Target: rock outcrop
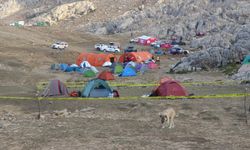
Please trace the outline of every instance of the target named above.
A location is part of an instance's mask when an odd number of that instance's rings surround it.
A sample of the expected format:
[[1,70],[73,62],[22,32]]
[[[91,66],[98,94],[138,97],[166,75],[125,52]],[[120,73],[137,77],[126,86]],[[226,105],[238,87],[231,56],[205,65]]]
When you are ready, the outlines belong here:
[[15,0],[1,0],[0,3],[0,19],[2,19],[11,15],[17,12],[22,9],[22,6]]
[[46,12],[32,19],[32,21],[42,21],[50,23],[50,25],[58,23],[60,21],[69,19],[74,18],[80,17],[89,13],[90,12],[95,10],[95,8],[92,2],[88,1],[80,1],[76,2],[68,3],[57,6],[48,12]]
[[[250,24],[246,25],[240,26],[235,31],[235,33],[224,36],[223,35],[219,36],[214,36],[205,40],[204,41],[201,45],[203,45],[207,46],[206,49],[199,52],[194,53],[187,57],[182,59],[179,63],[172,68],[172,71],[177,72],[184,72],[191,71],[193,70],[189,68],[201,68],[205,69],[225,66],[230,63],[234,63],[238,62],[238,63],[242,61],[245,55],[247,55],[250,51]],[[198,42],[196,43],[200,43],[202,42]]]

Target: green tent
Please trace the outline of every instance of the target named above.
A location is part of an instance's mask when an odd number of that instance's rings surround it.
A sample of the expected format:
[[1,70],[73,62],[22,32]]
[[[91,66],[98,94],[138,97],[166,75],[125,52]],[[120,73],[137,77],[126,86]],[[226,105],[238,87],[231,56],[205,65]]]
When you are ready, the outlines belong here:
[[96,76],[95,72],[94,72],[91,70],[86,70],[85,72],[84,70],[83,76],[86,77],[95,77]]
[[123,68],[122,65],[118,64],[115,66],[114,72],[115,74],[119,74],[123,72]]
[[37,22],[36,21],[35,26],[45,27],[43,26],[48,26],[48,23],[44,22]]
[[243,60],[242,64],[250,64],[250,55],[246,55],[248,56],[245,56],[244,60]]
[[93,79],[89,81],[84,87],[82,91],[82,95],[80,96],[85,97],[109,97],[112,93],[113,90],[110,87],[106,81],[99,79]]

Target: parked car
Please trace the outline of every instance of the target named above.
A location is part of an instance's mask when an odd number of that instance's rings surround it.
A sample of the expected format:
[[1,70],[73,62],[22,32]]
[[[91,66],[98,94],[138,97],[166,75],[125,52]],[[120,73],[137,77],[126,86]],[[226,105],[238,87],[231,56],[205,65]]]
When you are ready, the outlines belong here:
[[172,48],[172,45],[169,43],[165,41],[158,41],[151,43],[151,46],[155,48],[163,48],[167,49]]
[[119,43],[111,42],[109,44],[105,44],[101,43],[95,44],[94,48],[95,46],[95,49],[100,50],[102,46],[103,47],[108,46],[116,48],[120,49],[118,48],[120,48],[120,44]]
[[95,43],[94,48],[100,51],[101,49],[105,44],[99,43],[97,44],[96,45]]
[[120,52],[120,49],[116,47],[108,45],[109,46],[106,45],[102,47],[101,47],[100,51],[109,52],[113,52],[117,53]]
[[124,50],[125,54],[127,52],[137,52],[137,49],[133,46],[129,46]]
[[51,48],[56,49],[64,49],[68,47],[68,43],[67,42],[63,42],[59,41],[51,45]]
[[190,53],[188,50],[182,50],[184,49],[178,46],[173,46],[170,50],[169,48],[169,53],[174,55],[179,54],[185,54],[186,55]]
[[120,43],[114,42],[110,42],[109,45],[117,48],[120,48]]
[[100,51],[109,52],[113,52],[117,53],[121,51],[120,50],[117,46],[111,45],[101,44],[97,44],[93,47],[96,47],[94,48]]
[[139,42],[139,38],[135,38],[133,39],[132,39],[128,42],[133,43],[138,43]]
[[160,46],[160,48],[168,49],[174,47],[169,43],[162,43]]

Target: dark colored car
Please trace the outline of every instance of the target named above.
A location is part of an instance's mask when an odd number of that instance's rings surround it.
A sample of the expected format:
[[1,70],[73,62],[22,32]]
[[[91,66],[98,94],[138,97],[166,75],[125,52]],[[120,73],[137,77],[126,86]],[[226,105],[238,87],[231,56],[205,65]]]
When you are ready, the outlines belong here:
[[185,55],[189,54],[189,51],[187,50],[183,50],[182,48],[178,47],[171,47],[173,48],[169,49],[169,53],[174,55],[179,54],[185,54]]
[[137,49],[133,46],[129,46],[123,51],[126,52],[137,52]]

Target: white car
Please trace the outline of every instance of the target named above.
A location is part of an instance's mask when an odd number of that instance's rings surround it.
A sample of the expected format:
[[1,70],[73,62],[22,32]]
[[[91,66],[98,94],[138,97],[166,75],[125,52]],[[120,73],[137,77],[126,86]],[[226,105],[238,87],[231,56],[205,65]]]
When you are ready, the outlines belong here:
[[100,51],[109,52],[113,52],[117,53],[121,51],[120,50],[117,46],[111,45],[100,44],[96,44],[95,46],[95,50],[96,49]]
[[68,47],[68,43],[64,42],[57,42],[53,44],[52,44],[51,48],[56,49],[64,49]]
[[96,48],[94,49],[101,50],[101,48],[106,44],[99,43],[97,45],[96,43],[94,47]]
[[139,38],[133,38],[135,39],[130,39],[130,41],[128,42],[133,43],[138,43],[139,42]]
[[105,45],[101,47],[100,51],[109,52],[113,52],[117,53],[120,52],[120,49],[116,47],[108,45]]

